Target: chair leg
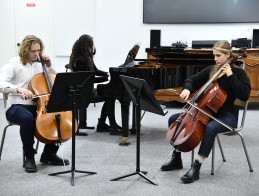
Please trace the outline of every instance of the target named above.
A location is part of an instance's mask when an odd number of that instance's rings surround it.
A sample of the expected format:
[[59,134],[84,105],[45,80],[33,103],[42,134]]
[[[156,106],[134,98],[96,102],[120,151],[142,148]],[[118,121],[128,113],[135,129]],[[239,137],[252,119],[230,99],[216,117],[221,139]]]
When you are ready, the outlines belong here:
[[6,126],[3,131],[1,143],[0,150],[0,159],[1,161],[1,157],[4,143],[6,132],[7,128],[12,125],[10,124]]
[[[249,166],[250,172],[253,172],[253,170],[250,160],[247,150],[244,139],[241,133],[239,132],[236,133],[240,136],[240,137],[245,153],[247,160]],[[212,156],[211,171],[211,175],[214,175],[214,167],[215,151],[215,142],[212,149]],[[217,134],[217,139],[220,150],[222,156],[223,162],[226,162],[225,156],[223,150],[220,140],[219,136]]]
[[212,156],[211,169],[211,175],[214,175],[214,168],[215,154],[215,141],[212,149]]
[[[0,150],[0,159],[1,161],[1,157],[4,143],[7,129],[8,127],[14,125],[12,124],[8,124],[4,129],[3,131],[1,143]],[[22,164],[23,168],[25,164],[25,154],[23,150],[22,154],[23,152],[23,166]],[[36,147],[36,152],[37,154],[39,144],[39,140],[37,140]]]
[[250,172],[253,172],[253,170],[250,160],[247,150],[244,139],[241,133],[240,132],[236,133],[239,135],[242,142],[245,153],[247,160],[249,166]]
[[[212,149],[212,155],[211,170],[211,175],[214,175],[214,171],[215,159],[215,141]],[[225,156],[223,150],[220,140],[219,136],[218,135],[216,136],[218,143],[219,147],[223,161],[224,162],[226,162]]]
[[223,162],[226,162],[225,156],[223,150],[220,140],[218,135],[217,134],[217,139],[220,150],[222,156]]

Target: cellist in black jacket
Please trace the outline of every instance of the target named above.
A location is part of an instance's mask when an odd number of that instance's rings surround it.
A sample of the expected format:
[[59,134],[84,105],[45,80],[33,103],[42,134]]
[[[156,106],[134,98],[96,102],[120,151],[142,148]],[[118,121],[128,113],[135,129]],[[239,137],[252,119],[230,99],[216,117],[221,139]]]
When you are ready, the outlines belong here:
[[[204,69],[198,73],[185,80],[183,84],[183,89],[179,97],[186,101],[187,101],[191,93],[193,93],[205,84],[210,78],[219,68],[222,70],[217,80],[221,87],[222,87],[226,90],[227,96],[225,101],[218,111],[213,116],[231,127],[236,127],[238,119],[237,118],[234,111],[234,103],[237,98],[243,101],[248,100],[251,90],[250,81],[244,70],[234,65],[230,65],[226,63],[228,59],[232,56],[231,45],[226,41],[219,41],[213,45],[213,53],[215,62],[215,66],[210,66]],[[208,157],[210,152],[213,147],[216,135],[220,133],[229,131],[230,130],[215,120],[211,119],[205,127],[204,133],[198,153],[197,157],[194,162],[192,166],[186,174],[182,176],[181,180],[185,183],[191,183],[199,179],[199,174],[200,168],[204,160]],[[168,171],[175,170],[183,168],[181,156],[181,152],[174,148],[173,154],[170,160],[166,163],[162,165],[161,170],[164,171]],[[168,122],[169,126],[179,117],[179,113],[171,116]]]

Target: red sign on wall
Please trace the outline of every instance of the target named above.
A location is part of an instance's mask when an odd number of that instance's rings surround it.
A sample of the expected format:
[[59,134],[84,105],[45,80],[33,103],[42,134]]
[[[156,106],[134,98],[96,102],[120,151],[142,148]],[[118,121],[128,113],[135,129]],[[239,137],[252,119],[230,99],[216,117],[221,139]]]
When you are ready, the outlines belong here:
[[27,3],[26,6],[29,7],[35,7],[35,3]]

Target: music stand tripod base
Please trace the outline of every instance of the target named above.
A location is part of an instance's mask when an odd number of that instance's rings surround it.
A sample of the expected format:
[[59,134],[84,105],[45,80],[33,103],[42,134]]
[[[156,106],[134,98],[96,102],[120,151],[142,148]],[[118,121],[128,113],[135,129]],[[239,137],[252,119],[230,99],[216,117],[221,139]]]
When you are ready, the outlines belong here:
[[98,174],[96,172],[84,171],[79,170],[75,170],[71,169],[71,170],[59,172],[53,173],[48,174],[48,175],[53,176],[55,176],[61,174],[70,173],[71,171],[71,185],[74,186],[75,184],[75,172],[82,173],[86,173],[90,175]]
[[76,115],[76,111],[81,108],[87,108],[89,104],[89,100],[84,96],[87,94],[91,94],[93,90],[93,85],[94,77],[93,72],[71,72],[67,73],[58,73],[56,76],[47,107],[46,108],[49,113],[53,112],[68,111],[72,110],[72,157],[71,170],[53,173],[49,174],[51,176],[59,175],[60,174],[71,173],[71,185],[74,186],[75,184],[75,172],[84,173],[91,174],[89,175],[98,174],[95,172],[83,171],[75,169],[75,145]]
[[162,115],[164,115],[164,113],[160,106],[155,99],[151,90],[145,80],[121,75],[122,76],[120,76],[125,87],[135,107],[136,117],[136,168],[136,172],[116,178],[110,180],[115,181],[124,178],[135,175],[139,175],[154,185],[159,185],[144,175],[148,172],[141,172],[140,169],[140,129],[141,113],[141,109],[147,111],[148,111]]
[[158,184],[154,182],[144,174],[148,174],[147,173],[146,171],[136,171],[136,172],[126,175],[116,178],[109,180],[111,181],[115,181],[125,178],[135,175],[139,175],[148,181],[152,184],[158,186]]

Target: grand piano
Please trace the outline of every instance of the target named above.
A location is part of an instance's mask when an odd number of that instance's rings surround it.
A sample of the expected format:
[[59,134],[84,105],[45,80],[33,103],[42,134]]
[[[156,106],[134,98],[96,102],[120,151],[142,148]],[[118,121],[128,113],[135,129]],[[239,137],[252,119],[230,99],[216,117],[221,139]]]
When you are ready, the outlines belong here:
[[109,71],[111,75],[111,79],[110,82],[97,91],[105,96],[109,96],[119,100],[121,104],[122,120],[123,136],[126,137],[128,136],[129,128],[129,112],[130,98],[124,87],[120,78],[120,75],[124,75],[132,77],[144,79],[148,83],[150,87],[153,91],[156,98],[159,100],[159,90],[165,89],[180,88],[184,80],[189,76],[199,71],[205,67],[214,63],[214,61],[212,53],[202,53],[196,52],[186,51],[182,48],[164,47],[157,49],[145,49],[148,54],[148,59],[137,59],[135,58],[139,49],[139,45],[135,45],[129,52],[124,63],[118,67],[111,67]]
[[122,98],[126,95],[122,84],[119,75],[125,75],[133,77],[145,79],[148,84],[153,91],[162,89],[175,88],[180,87],[186,78],[201,70],[207,66],[214,64],[214,58],[211,52],[206,52],[188,51],[188,50],[170,47],[154,48],[147,48],[146,51],[148,55],[148,59],[135,59],[136,56],[139,49],[139,45],[135,45],[129,52],[125,61],[125,63],[118,67],[111,67],[109,71],[111,75],[111,81],[107,85],[104,94],[109,94],[113,95],[117,98],[124,99]]
[[[241,67],[242,65],[250,80],[251,87],[251,91],[249,99],[249,103],[254,102],[259,102],[259,48],[250,48],[246,49],[247,57],[240,60],[239,61]],[[181,67],[185,67],[187,68],[185,73],[183,72],[182,82],[186,78],[195,73],[205,66],[209,65],[214,64],[212,53],[212,49],[201,49],[185,48],[184,53],[192,56],[190,61],[196,62],[196,57],[198,64],[195,63],[190,65],[185,66],[186,58],[183,64],[181,64]],[[157,100],[166,101],[174,101],[183,102],[179,98],[179,94],[181,91],[181,87],[168,87],[164,88],[158,88],[153,91],[154,95]],[[149,58],[153,58],[157,53],[161,54],[162,52],[156,49],[152,50],[146,49]],[[232,48],[233,53],[239,53],[239,48]],[[202,59],[197,56],[204,55],[210,59]]]

